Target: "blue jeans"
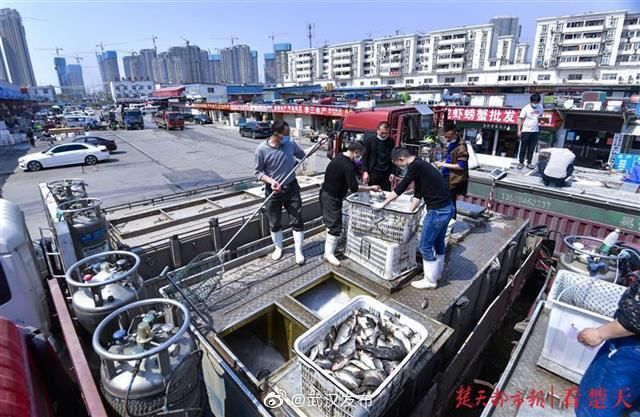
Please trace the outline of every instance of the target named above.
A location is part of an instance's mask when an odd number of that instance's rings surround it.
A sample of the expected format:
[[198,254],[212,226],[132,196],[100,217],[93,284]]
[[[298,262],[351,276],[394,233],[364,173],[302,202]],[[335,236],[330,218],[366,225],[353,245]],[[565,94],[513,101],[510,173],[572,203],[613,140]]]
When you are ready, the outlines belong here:
[[[582,378],[579,388],[578,406],[576,408],[576,417],[620,417],[624,411],[633,417],[636,413],[631,414],[632,409],[637,411],[640,404],[640,339],[632,337],[626,337],[608,341],[601,347]],[[630,409],[625,407],[624,402],[631,405]],[[601,388],[602,394],[598,395]]]
[[455,210],[453,205],[450,204],[442,208],[428,210],[427,214],[424,219],[422,233],[419,248],[424,261],[435,261],[435,254],[440,255],[445,255],[445,241],[447,228],[450,221],[454,214]]

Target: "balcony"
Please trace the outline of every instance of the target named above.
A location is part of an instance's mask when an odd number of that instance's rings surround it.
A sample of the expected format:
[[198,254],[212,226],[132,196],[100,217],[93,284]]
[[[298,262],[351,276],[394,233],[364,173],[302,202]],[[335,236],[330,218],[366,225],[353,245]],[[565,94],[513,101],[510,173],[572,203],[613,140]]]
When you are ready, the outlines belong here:
[[596,62],[562,62],[557,65],[558,68],[592,68],[596,67]]
[[590,32],[599,32],[604,31],[604,25],[600,24],[601,25],[593,26],[585,26],[570,28],[571,27],[566,27],[561,31],[564,33],[569,33]]
[[382,62],[380,63],[380,67],[384,69],[387,68],[398,68],[402,67],[402,61],[394,61],[392,62]]
[[404,44],[400,45],[393,45],[389,47],[389,50],[393,52],[396,51],[401,51],[405,49]]
[[558,54],[558,56],[562,57],[563,56],[596,56],[600,55],[599,51],[600,50],[597,49],[593,50],[589,50],[567,51],[563,51]]
[[455,54],[465,53],[466,49],[465,47],[455,47],[452,52]]
[[349,58],[352,56],[353,52],[351,51],[344,51],[342,52],[335,52],[333,55],[333,59],[348,58]]
[[451,39],[444,40],[440,39],[438,41],[438,45],[447,45],[463,43],[463,44],[466,43],[466,39],[464,38],[453,38]]
[[460,63],[464,63],[464,57],[460,57],[462,58],[451,58],[437,59],[437,64],[445,64]]
[[436,68],[435,71],[438,74],[447,74],[458,73],[462,73],[464,72],[464,68],[462,67],[458,68],[439,68],[441,69]]
[[599,36],[595,38],[591,38],[569,39],[564,39],[560,42],[558,43],[564,46],[574,45],[578,45],[588,43],[598,43],[602,41],[602,36]]

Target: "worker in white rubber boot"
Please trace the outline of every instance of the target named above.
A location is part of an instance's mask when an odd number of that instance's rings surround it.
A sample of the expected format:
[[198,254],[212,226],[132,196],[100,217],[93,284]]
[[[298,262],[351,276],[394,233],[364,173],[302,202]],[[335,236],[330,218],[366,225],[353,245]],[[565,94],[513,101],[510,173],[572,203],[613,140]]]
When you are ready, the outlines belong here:
[[302,202],[300,194],[300,188],[294,174],[286,178],[289,173],[295,168],[297,161],[305,156],[305,151],[289,139],[290,128],[286,121],[278,120],[273,123],[272,130],[272,135],[258,146],[255,152],[255,172],[258,179],[266,184],[265,190],[267,197],[272,191],[275,193],[272,199],[266,204],[265,208],[270,226],[271,235],[275,248],[272,256],[272,260],[278,260],[282,257],[283,245],[283,237],[281,217],[283,206],[287,212],[289,217],[289,224],[293,231],[296,261],[300,266],[306,262],[303,252],[304,226],[302,215]]
[[364,152],[364,146],[359,142],[353,141],[348,144],[346,151],[338,155],[329,163],[325,172],[324,183],[320,192],[320,199],[323,221],[327,230],[324,258],[332,265],[339,266],[340,262],[335,255],[335,250],[342,231],[342,209],[343,201],[349,191],[353,192],[364,191],[381,191],[380,185],[368,186],[358,184],[354,162],[360,160]]
[[423,279],[410,283],[414,287],[420,289],[435,289],[444,268],[445,242],[447,227],[454,213],[454,208],[450,197],[449,184],[437,169],[430,164],[413,155],[405,148],[400,147],[393,150],[392,155],[392,163],[401,168],[407,167],[407,174],[394,190],[389,194],[384,202],[373,204],[373,210],[379,210],[405,192],[411,182],[415,182],[415,191],[411,209],[413,212],[418,206],[423,198],[428,209],[423,221],[423,225],[419,248],[422,256],[424,275]]

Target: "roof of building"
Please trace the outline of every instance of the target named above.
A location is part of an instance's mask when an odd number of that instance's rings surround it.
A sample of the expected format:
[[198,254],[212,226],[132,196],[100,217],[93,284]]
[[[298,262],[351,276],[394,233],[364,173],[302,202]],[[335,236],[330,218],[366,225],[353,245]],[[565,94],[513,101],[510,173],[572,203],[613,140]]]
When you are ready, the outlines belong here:
[[152,92],[151,95],[153,97],[160,97],[164,98],[173,97],[177,97],[181,96],[185,89],[185,86],[179,85],[181,86],[172,86],[160,88]]

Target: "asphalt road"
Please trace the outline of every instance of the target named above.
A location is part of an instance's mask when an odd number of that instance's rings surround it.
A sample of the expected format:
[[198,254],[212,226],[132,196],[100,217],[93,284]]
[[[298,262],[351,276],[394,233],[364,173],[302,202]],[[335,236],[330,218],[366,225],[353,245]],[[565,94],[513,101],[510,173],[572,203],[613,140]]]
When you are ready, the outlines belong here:
[[[27,145],[18,145],[11,147],[0,147],[0,185],[3,197],[18,204],[24,211],[32,238],[39,238],[38,227],[46,224],[38,188],[38,183],[70,178],[82,178],[87,182],[90,196],[100,198],[106,207],[152,197],[216,184],[253,175],[254,151],[260,140],[240,137],[236,129],[220,126],[187,124],[184,131],[177,130],[169,131],[157,128],[147,120],[145,130],[94,132],[99,136],[115,140],[119,149],[112,154],[111,160],[92,166],[75,166],[44,169],[38,172],[24,172],[17,167],[18,158],[28,153],[38,152],[47,148],[46,144],[40,142],[34,150]],[[328,161],[322,150],[316,154],[315,169],[323,172]],[[299,144],[304,148],[313,145],[307,140],[299,140]]]

